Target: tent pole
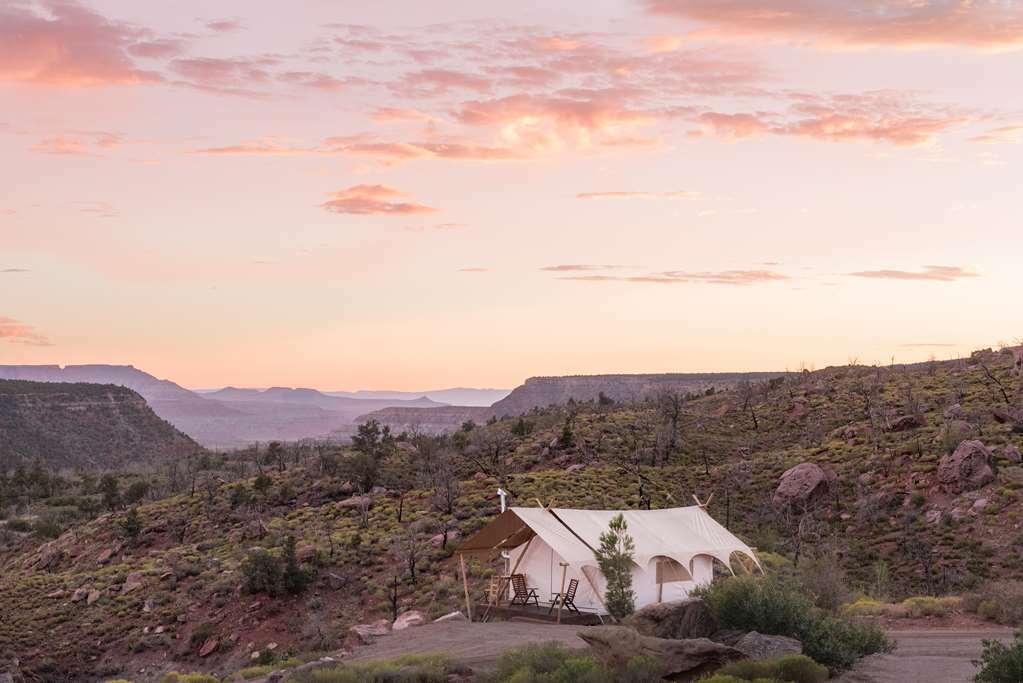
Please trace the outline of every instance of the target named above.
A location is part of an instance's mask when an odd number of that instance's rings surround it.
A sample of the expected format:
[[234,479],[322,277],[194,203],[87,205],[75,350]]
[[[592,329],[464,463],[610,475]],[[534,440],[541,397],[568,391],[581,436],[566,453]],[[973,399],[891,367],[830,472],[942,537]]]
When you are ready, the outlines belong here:
[[557,623],[561,624],[561,615],[565,597],[565,584],[567,568],[568,564],[564,562],[559,562],[560,566],[562,567],[561,586],[559,596],[559,600],[557,618]]
[[470,596],[467,581],[467,577],[464,557],[464,553],[459,553],[459,560],[464,590],[467,612],[467,617],[469,622],[472,623],[472,614]]
[[508,576],[502,578],[499,586],[498,593],[493,604],[489,604],[481,620],[485,621],[488,616],[493,605],[499,603],[503,595],[505,590],[510,582],[510,576],[514,574],[529,548],[532,541],[536,536],[535,532],[527,541],[523,550]]

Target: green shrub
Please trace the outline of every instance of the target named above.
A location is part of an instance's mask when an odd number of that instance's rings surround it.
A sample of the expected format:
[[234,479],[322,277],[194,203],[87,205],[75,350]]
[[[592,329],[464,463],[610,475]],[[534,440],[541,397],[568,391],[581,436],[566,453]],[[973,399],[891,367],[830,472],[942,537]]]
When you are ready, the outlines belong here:
[[829,673],[827,668],[818,664],[808,657],[803,655],[786,655],[780,657],[758,660],[745,660],[726,665],[719,670],[719,674],[731,676],[744,680],[775,679],[793,683],[820,683],[828,679]]
[[836,670],[848,668],[858,659],[866,655],[890,650],[892,646],[882,630],[875,625],[856,622],[843,617],[831,615],[814,606],[800,586],[776,577],[763,578],[747,576],[725,578],[693,593],[705,600],[722,628],[793,637],[801,640],[805,654],[822,664]]
[[446,657],[439,655],[414,655],[391,660],[387,660],[319,669],[308,672],[298,673],[287,680],[299,683],[447,683],[451,674],[467,673],[462,667],[451,664]]
[[973,663],[981,668],[974,680],[978,683],[1018,683],[1023,680],[1023,632],[1018,632],[1014,641],[1007,646],[996,640],[985,640],[981,659]]
[[166,674],[162,680],[162,683],[219,683],[218,679],[211,675],[200,673],[195,673],[183,674],[175,672],[171,672]]
[[494,683],[653,683],[660,680],[658,663],[650,658],[637,657],[630,661],[624,670],[618,671],[609,670],[590,655],[569,650],[559,643],[552,642],[539,644],[534,643],[506,652],[499,660],[495,672],[485,680]]
[[960,607],[960,599],[956,597],[939,597],[921,596],[908,598],[901,603],[905,610],[907,615],[911,617],[932,616],[947,616]]
[[32,524],[27,520],[20,518],[12,518],[7,521],[6,528],[12,531],[21,532],[29,532],[32,528]]
[[245,580],[245,590],[251,593],[264,593],[271,596],[276,596],[281,590],[284,571],[280,559],[263,548],[254,548],[249,551],[242,564],[242,570]]

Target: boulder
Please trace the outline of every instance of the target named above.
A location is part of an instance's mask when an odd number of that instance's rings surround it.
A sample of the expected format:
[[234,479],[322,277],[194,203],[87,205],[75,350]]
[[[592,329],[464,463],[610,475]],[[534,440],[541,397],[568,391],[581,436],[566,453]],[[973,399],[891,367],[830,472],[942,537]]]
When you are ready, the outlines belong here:
[[[432,547],[439,548],[444,544],[444,534],[437,534],[432,536],[430,540]],[[460,538],[460,533],[456,530],[449,530],[447,536],[447,542],[450,544],[457,542]]]
[[296,549],[296,559],[302,563],[310,563],[314,561],[317,555],[317,550],[315,545],[309,544],[303,544]]
[[610,668],[623,669],[633,657],[644,656],[652,658],[660,667],[659,674],[663,677],[671,677],[677,680],[694,680],[728,663],[746,658],[740,650],[703,638],[681,640],[665,639],[642,635],[633,629],[623,626],[594,626],[579,631],[578,636],[589,645],[595,657]]
[[348,582],[345,576],[332,572],[328,572],[326,578],[327,582],[331,589],[335,590],[339,590],[346,586]]
[[772,500],[773,505],[777,508],[784,508],[792,506],[805,507],[812,507],[821,502],[827,495],[835,478],[834,474],[826,471],[815,463],[804,462],[786,471],[782,475]]
[[568,466],[564,471],[569,474],[572,474],[581,470],[585,468],[585,465],[579,463]]
[[370,643],[375,637],[387,635],[391,634],[391,624],[389,620],[385,619],[381,619],[369,624],[358,624],[349,628],[346,637],[346,645],[350,646],[357,645],[362,645]]
[[339,492],[345,495],[350,495],[354,493],[356,489],[355,485],[350,481],[346,481],[339,486]]
[[474,480],[478,482],[482,482],[487,480],[488,476],[484,472],[480,471],[474,474]]
[[754,630],[742,636],[733,647],[752,659],[762,659],[791,654],[802,654],[802,645],[799,640],[785,636],[760,634]]
[[942,517],[942,511],[937,509],[933,509],[925,512],[925,519],[928,524],[933,525],[937,524],[941,521]]
[[1005,459],[1014,464],[1020,464],[1023,460],[1019,448],[1013,445],[1010,445],[1005,447],[1003,455],[1004,455]]
[[219,644],[219,640],[215,637],[211,636],[205,640],[199,651],[199,657],[205,657],[213,653],[217,648]]
[[428,617],[422,612],[418,610],[409,610],[399,615],[391,627],[392,631],[401,631],[412,627],[424,625],[430,621]]
[[956,403],[944,409],[943,413],[943,417],[947,420],[955,420],[960,418],[962,414],[962,406],[958,403]]
[[943,456],[939,462],[937,473],[939,486],[945,491],[951,493],[960,493],[964,491],[980,488],[994,480],[994,473],[991,466],[992,456],[989,450],[978,440],[968,440],[961,443],[953,453]]
[[70,599],[72,603],[73,602],[79,602],[82,600],[86,599],[89,593],[89,589],[83,587],[75,590]]
[[987,509],[989,504],[989,500],[985,498],[980,498],[974,502],[971,509],[975,512],[980,513]]
[[1001,423],[1018,424],[1023,423],[1023,408],[1019,408],[1014,406],[999,406],[991,409],[992,415],[996,421]]
[[389,494],[388,489],[382,486],[377,485],[372,487],[370,491],[370,495],[375,496],[385,496]]
[[925,425],[925,419],[920,415],[905,415],[893,419],[889,424],[887,431],[892,432],[899,432],[922,427]]
[[122,594],[126,594],[138,589],[144,585],[144,579],[141,572],[130,572],[127,576],[121,590]]
[[337,507],[348,508],[354,508],[369,507],[371,504],[371,498],[368,496],[354,496],[337,503]]
[[450,622],[463,623],[469,623],[465,615],[459,611],[455,611],[442,616],[435,619],[433,623],[446,623]]
[[100,564],[104,564],[108,562],[111,558],[114,552],[114,548],[106,548],[100,552],[95,561]]
[[97,601],[102,597],[102,591],[95,589],[91,589],[88,593],[86,600],[87,605],[91,605]]
[[672,639],[706,638],[718,631],[718,624],[704,601],[696,597],[682,600],[649,605],[640,609],[625,619],[623,623],[637,630],[641,635]]

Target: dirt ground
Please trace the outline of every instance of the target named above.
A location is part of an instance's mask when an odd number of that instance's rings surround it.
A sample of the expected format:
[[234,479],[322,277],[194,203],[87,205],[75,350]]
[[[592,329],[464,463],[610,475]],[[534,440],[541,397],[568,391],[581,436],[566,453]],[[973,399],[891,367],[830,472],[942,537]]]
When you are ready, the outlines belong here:
[[982,649],[982,640],[996,638],[1005,642],[1012,638],[1012,632],[1004,630],[984,630],[931,629],[890,631],[890,635],[897,641],[897,649],[891,654],[874,656],[864,659],[851,671],[836,679],[840,683],[966,683],[972,680],[978,669],[972,664],[972,660],[978,659]]
[[[579,626],[510,622],[489,623],[449,623],[428,625],[381,637],[373,644],[359,648],[344,661],[360,661],[391,658],[409,654],[443,653],[476,669],[486,669],[506,650],[531,642],[558,641],[571,648],[586,648],[585,644],[576,636]],[[836,679],[840,683],[966,683],[972,680],[977,670],[971,661],[979,657],[984,639],[997,638],[1008,642],[1013,634],[1006,630],[991,630],[929,629],[925,630],[903,630],[890,632],[899,647],[892,654],[869,657],[861,662],[855,669]]]

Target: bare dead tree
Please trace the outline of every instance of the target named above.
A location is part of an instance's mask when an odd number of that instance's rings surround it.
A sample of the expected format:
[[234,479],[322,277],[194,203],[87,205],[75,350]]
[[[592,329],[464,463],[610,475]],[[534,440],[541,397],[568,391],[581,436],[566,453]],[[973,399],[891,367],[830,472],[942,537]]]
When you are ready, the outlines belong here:
[[754,386],[747,380],[743,380],[738,387],[739,393],[743,400],[742,412],[748,412],[752,420],[753,424],[754,430],[759,430],[759,422],[756,414],[754,402],[755,392]]
[[391,553],[393,558],[407,569],[410,581],[414,586],[417,581],[417,568],[429,545],[429,540],[425,532],[425,524],[421,521],[416,521],[405,525],[404,530],[392,541]]
[[996,386],[1000,392],[1006,405],[1012,405],[1011,401],[1005,387],[1002,383],[990,370],[985,363],[980,363],[980,366],[984,372],[988,380]]

